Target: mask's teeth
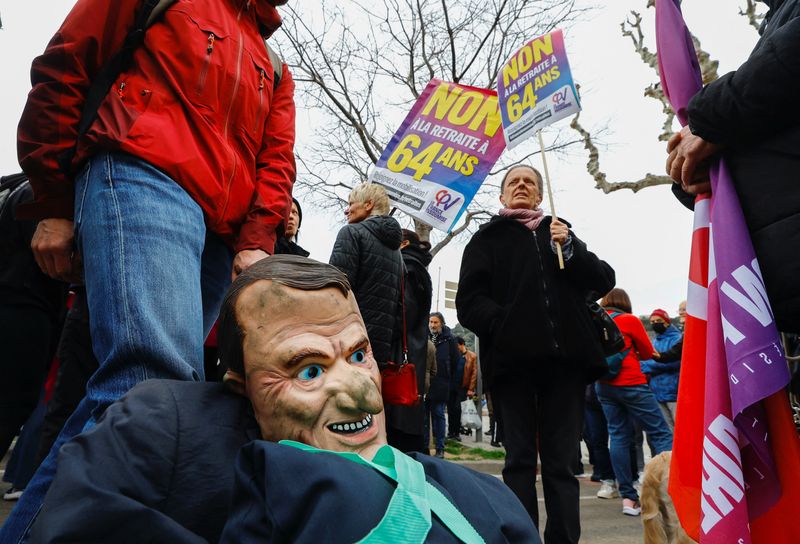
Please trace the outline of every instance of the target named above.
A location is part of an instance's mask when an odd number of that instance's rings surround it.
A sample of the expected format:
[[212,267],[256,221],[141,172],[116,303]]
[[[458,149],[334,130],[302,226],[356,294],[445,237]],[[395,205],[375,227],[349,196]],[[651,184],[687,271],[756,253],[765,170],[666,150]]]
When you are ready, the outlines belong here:
[[360,431],[364,429],[370,425],[372,421],[372,414],[367,414],[361,421],[350,423],[336,424],[332,424],[328,426],[332,431],[341,432],[351,432]]

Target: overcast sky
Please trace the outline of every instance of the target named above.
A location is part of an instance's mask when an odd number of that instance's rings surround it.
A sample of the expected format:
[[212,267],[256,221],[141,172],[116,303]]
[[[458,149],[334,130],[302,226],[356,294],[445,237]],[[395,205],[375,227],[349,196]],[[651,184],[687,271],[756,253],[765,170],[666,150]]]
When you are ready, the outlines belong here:
[[[678,303],[685,299],[692,218],[691,213],[677,203],[666,186],[646,189],[635,195],[626,190],[606,195],[595,189],[593,180],[585,170],[586,156],[578,145],[570,154],[550,157],[548,163],[553,178],[557,213],[571,222],[577,235],[587,242],[590,249],[616,269],[618,286],[628,290],[636,313],[643,314],[661,306],[674,316]],[[666,157],[664,144],[656,140],[663,120],[658,102],[643,97],[643,89],[656,79],[655,73],[638,59],[628,38],[621,36],[619,24],[632,8],[642,12],[650,47],[654,51],[653,28],[654,10],[645,8],[646,0],[620,0],[605,3],[564,34],[574,80],[581,85],[583,111],[581,119],[585,129],[609,127],[602,141],[610,146],[601,151],[601,165],[611,181],[637,180],[647,173],[663,174]],[[75,0],[0,0],[0,14],[4,27],[0,32],[0,172],[7,174],[18,171],[15,147],[16,126],[29,88],[29,70],[32,59],[42,51]],[[720,61],[720,75],[736,68],[747,56],[759,36],[736,11],[745,1],[717,0],[683,0],[686,21],[712,56]],[[299,242],[316,258],[327,262],[335,236],[345,218],[305,207]],[[430,265],[432,279],[457,281],[464,241],[450,244]],[[315,112],[298,111],[298,147],[314,136]],[[444,312],[450,325],[456,322],[454,310]],[[540,166],[540,159],[534,158],[534,166]],[[558,124],[569,125],[567,118]]]

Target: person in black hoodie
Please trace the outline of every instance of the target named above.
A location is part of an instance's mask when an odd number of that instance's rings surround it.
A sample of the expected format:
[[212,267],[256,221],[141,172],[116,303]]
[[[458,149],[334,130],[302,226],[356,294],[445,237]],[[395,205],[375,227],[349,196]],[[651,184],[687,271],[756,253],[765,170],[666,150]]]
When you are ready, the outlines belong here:
[[800,193],[797,189],[800,164],[800,109],[797,98],[800,87],[800,0],[769,0],[764,2],[770,8],[760,29],[761,37],[747,61],[736,70],[713,81],[692,98],[688,106],[688,125],[668,142],[667,172],[676,181],[672,191],[685,206],[693,208],[695,195],[710,191],[706,160],[719,152],[726,160],[754,247],[778,328],[785,332],[800,332],[800,259],[797,252],[788,249],[800,247]]
[[[505,207],[472,237],[463,254],[456,304],[459,322],[480,337],[480,360],[485,389],[491,392],[495,411],[503,421],[504,443],[507,453],[503,475],[504,480],[520,499],[538,527],[538,510],[536,492],[537,456],[541,457],[542,475],[547,513],[546,542],[575,543],[580,539],[579,485],[573,474],[573,465],[579,454],[579,439],[582,428],[585,386],[607,370],[598,335],[593,328],[587,308],[587,298],[606,293],[615,285],[614,270],[588,250],[585,243],[578,239],[566,223],[548,216],[539,208],[542,198],[542,177],[534,168],[523,164],[510,168],[501,185],[500,201]],[[555,243],[561,243],[565,266],[559,270]]]
[[[422,241],[414,231],[402,229],[401,252],[406,269],[404,298],[405,326],[409,361],[415,365],[419,395],[424,395],[427,369],[428,331],[428,318],[432,297],[432,283],[427,267],[433,258],[429,252],[430,244]],[[415,452],[424,452],[424,428],[425,408],[422,402],[415,406],[401,406],[385,404],[388,444],[406,453]]]
[[399,360],[401,356],[401,283],[403,275],[403,260],[399,249],[402,239],[400,224],[389,215],[389,200],[384,188],[377,184],[360,184],[351,191],[345,213],[348,223],[338,233],[329,262],[346,274],[355,294],[362,317],[365,323],[375,359],[380,363]]

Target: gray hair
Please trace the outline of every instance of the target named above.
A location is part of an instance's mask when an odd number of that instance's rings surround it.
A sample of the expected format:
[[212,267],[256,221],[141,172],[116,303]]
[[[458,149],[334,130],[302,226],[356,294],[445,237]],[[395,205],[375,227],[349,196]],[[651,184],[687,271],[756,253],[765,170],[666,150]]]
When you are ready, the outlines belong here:
[[503,192],[505,183],[508,177],[512,171],[518,168],[526,168],[533,171],[537,177],[537,186],[540,196],[543,196],[543,179],[541,173],[537,169],[532,166],[525,164],[521,163],[517,163],[508,168],[502,180],[500,188],[501,193]]

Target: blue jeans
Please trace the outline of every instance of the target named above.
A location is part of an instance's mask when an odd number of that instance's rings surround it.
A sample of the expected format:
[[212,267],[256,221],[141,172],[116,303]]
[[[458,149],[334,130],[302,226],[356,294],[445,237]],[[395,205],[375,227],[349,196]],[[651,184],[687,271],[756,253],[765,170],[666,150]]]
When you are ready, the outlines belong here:
[[639,496],[632,484],[631,458],[630,457],[631,437],[629,417],[633,417],[647,434],[653,446],[655,455],[672,449],[672,434],[664,419],[654,395],[646,384],[631,386],[616,386],[600,383],[596,383],[596,391],[607,420],[611,443],[610,452],[612,465],[616,476],[620,494],[625,498],[638,501]]
[[446,427],[445,416],[445,410],[446,402],[432,402],[426,398],[425,403],[426,412],[424,426],[424,445],[426,450],[429,450],[430,436],[430,429],[432,425],[436,451],[443,451],[445,446],[445,431]]
[[593,467],[593,476],[597,476],[601,480],[611,480],[615,479],[608,446],[609,437],[608,432],[608,425],[601,406],[587,404],[584,412],[585,422],[585,433],[594,462]]
[[126,154],[101,153],[91,158],[75,181],[75,238],[82,257],[88,301],[93,349],[100,366],[87,384],[86,395],[66,424],[0,533],[1,543],[24,542],[55,474],[57,453],[62,445],[76,435],[93,427],[108,406],[142,380],[157,378],[199,381],[203,379],[203,342],[217,317],[224,293],[230,282],[233,253],[216,235],[207,232],[201,208],[176,182],[148,163]]

